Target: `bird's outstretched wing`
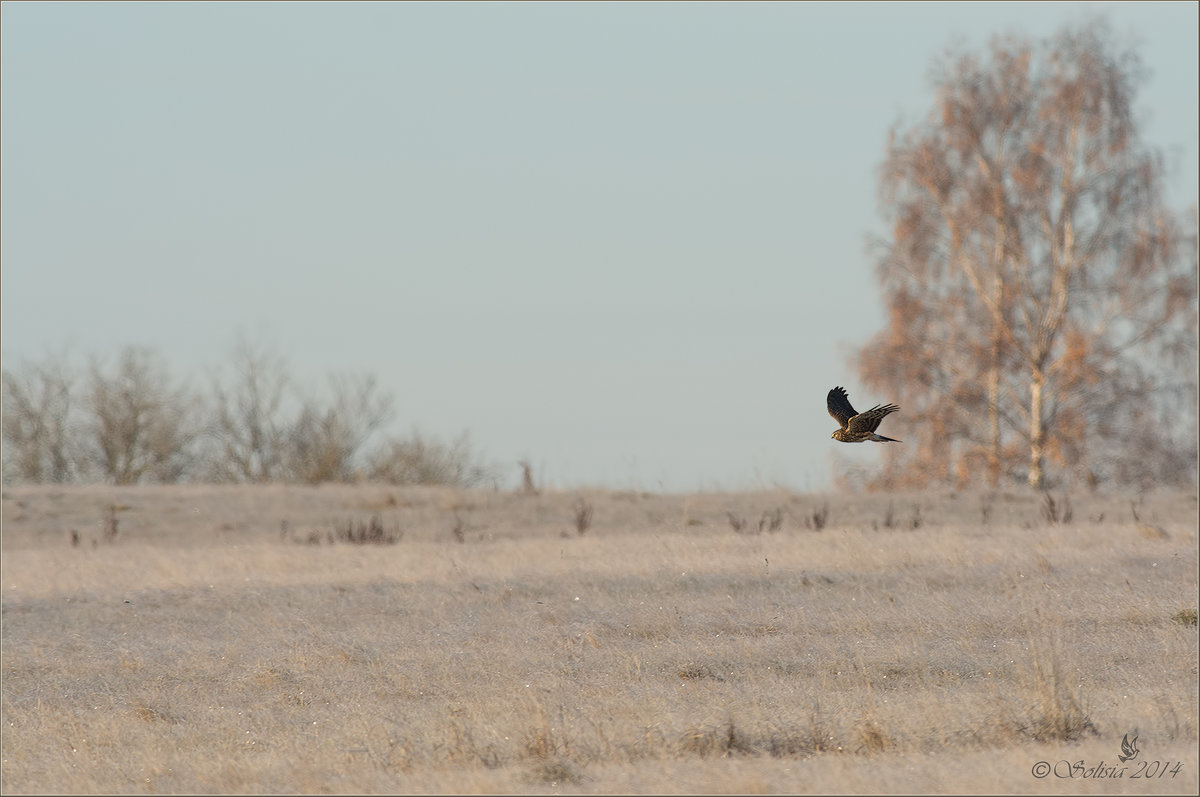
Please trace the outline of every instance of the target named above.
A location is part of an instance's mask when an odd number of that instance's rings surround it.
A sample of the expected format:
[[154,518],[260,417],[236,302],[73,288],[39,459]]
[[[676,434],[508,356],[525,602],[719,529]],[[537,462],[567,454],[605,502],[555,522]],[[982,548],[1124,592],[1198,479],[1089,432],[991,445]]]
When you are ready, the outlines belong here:
[[862,413],[855,415],[848,420],[847,427],[850,433],[875,433],[883,418],[890,413],[898,411],[899,407],[895,405],[889,404],[887,405],[878,405]]
[[839,386],[830,390],[827,397],[827,408],[829,413],[839,424],[842,429],[846,429],[849,422],[857,413],[849,402],[847,394],[844,388]]

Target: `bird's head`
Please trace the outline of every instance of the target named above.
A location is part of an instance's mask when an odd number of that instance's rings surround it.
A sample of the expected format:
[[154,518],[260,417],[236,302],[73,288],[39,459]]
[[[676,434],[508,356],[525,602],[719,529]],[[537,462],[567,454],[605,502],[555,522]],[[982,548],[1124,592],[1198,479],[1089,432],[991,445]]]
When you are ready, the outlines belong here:
[[837,431],[831,433],[831,439],[836,439],[837,437]]

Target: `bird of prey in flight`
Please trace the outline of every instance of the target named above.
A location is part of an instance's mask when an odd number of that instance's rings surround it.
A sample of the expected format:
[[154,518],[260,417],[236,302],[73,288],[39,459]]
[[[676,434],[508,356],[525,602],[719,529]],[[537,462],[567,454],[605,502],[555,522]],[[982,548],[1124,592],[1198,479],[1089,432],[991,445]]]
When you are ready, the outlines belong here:
[[877,434],[876,430],[885,416],[899,410],[898,406],[890,404],[886,405],[878,405],[859,414],[850,403],[845,389],[839,386],[829,391],[827,399],[828,412],[839,424],[840,428],[832,432],[832,439],[847,443],[854,443],[867,441],[882,442],[902,442],[897,440]]

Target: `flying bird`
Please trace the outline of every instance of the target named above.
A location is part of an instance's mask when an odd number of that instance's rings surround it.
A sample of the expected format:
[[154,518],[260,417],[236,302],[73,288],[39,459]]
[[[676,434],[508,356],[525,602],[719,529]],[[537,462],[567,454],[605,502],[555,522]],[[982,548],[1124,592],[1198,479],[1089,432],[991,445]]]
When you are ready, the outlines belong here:
[[882,442],[902,442],[875,433],[883,418],[890,413],[898,411],[899,407],[895,405],[877,405],[862,413],[858,413],[849,402],[845,389],[839,386],[829,391],[827,399],[828,412],[839,424],[840,428],[832,432],[832,439],[847,443],[854,443],[867,441]]

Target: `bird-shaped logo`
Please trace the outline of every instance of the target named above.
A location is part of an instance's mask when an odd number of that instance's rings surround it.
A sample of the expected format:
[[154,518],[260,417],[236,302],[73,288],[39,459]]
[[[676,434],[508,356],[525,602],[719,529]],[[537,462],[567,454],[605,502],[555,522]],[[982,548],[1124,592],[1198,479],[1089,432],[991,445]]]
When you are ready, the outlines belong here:
[[1140,752],[1136,745],[1138,736],[1135,732],[1131,740],[1129,733],[1126,733],[1121,744],[1121,753],[1118,757],[1122,763],[1135,759]]

